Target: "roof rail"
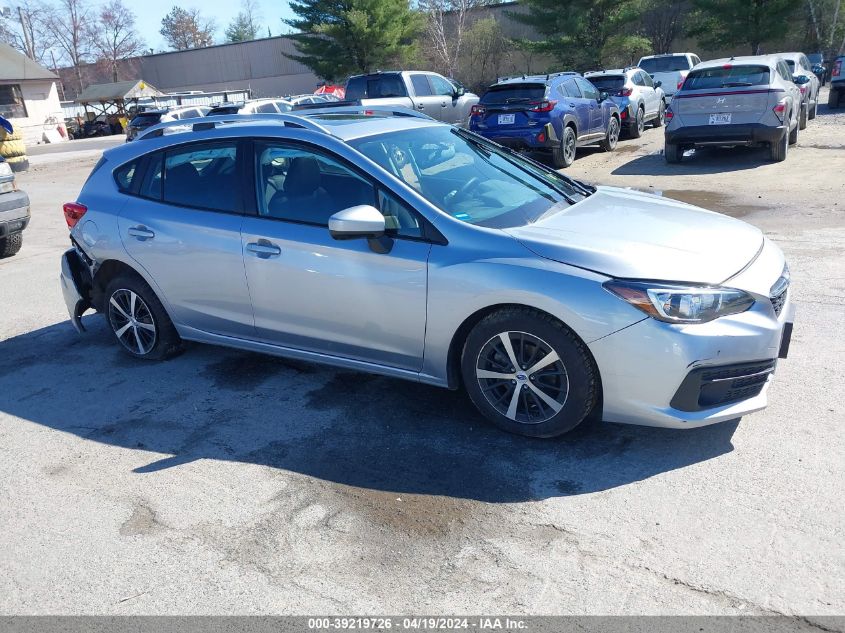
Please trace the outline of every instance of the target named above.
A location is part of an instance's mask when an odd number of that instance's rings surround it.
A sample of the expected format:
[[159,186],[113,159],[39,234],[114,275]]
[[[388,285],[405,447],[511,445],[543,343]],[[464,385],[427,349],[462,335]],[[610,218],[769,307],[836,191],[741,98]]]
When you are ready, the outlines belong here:
[[161,137],[165,135],[165,129],[177,128],[173,131],[199,131],[213,128],[220,124],[227,124],[251,121],[261,121],[281,123],[324,133],[331,134],[330,130],[316,122],[305,117],[291,114],[254,114],[242,115],[236,114],[201,117],[163,122],[151,127],[138,136],[137,140]]
[[410,117],[426,119],[434,119],[428,115],[410,108],[402,106],[356,105],[333,106],[331,102],[327,102],[325,107],[311,107],[300,109],[294,109],[295,113],[302,113],[300,116],[304,118],[316,115],[322,116],[336,114],[387,114],[398,117]]

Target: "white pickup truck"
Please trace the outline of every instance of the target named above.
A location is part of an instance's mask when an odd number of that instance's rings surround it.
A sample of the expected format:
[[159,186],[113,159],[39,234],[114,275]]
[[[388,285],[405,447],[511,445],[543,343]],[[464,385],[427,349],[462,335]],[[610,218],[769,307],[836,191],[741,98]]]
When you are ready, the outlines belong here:
[[667,99],[672,97],[686,78],[690,70],[701,61],[698,56],[692,53],[670,53],[658,55],[645,56],[640,59],[638,66],[651,76],[653,81],[660,81]]
[[346,101],[360,102],[361,105],[386,106],[404,106],[424,113],[440,121],[464,126],[468,124],[471,107],[479,102],[479,97],[472,93],[466,92],[460,84],[433,72],[417,71],[382,71],[374,73],[352,76],[347,80],[345,97]]

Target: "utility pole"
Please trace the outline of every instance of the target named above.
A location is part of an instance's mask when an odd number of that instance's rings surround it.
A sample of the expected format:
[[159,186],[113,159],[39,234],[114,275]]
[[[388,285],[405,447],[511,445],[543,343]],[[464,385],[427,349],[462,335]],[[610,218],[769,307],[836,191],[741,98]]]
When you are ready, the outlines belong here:
[[28,18],[24,13],[22,7],[18,6],[19,19],[21,24],[27,56],[31,59],[35,60],[34,49],[34,43],[30,40],[29,22]]
[[66,100],[61,76],[58,71],[54,53],[51,48],[50,53],[54,72],[59,78],[57,85],[58,89],[61,94],[61,100],[64,101]]

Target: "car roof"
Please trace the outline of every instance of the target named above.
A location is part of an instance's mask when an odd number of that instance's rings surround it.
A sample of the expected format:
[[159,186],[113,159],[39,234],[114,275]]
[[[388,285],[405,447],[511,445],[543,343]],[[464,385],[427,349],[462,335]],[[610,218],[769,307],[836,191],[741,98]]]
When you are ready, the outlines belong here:
[[589,71],[584,73],[584,77],[588,78],[591,77],[613,75],[625,75],[630,72],[641,70],[639,67],[629,67],[625,68],[611,69],[606,69],[598,71]]
[[555,73],[530,75],[526,74],[499,78],[496,83],[491,84],[490,88],[502,85],[526,83],[537,83],[548,84],[557,79],[572,77],[577,77],[582,76],[578,73],[573,71],[563,71]]
[[702,62],[695,67],[695,70],[699,70],[723,66],[730,64],[743,65],[753,64],[773,66],[779,60],[784,58],[778,54],[772,55],[744,56],[737,56],[729,58],[723,58]]
[[695,53],[687,52],[679,52],[675,53],[666,53],[658,54],[643,56],[639,59],[647,59],[664,57],[681,56],[689,56],[696,55]]

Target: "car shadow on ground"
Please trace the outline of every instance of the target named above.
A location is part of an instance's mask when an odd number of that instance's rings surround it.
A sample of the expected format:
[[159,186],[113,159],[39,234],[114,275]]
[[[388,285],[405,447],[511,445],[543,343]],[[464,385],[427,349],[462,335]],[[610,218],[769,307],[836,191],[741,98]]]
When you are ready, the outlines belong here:
[[519,502],[607,490],[718,457],[732,450],[731,438],[739,421],[684,431],[610,424],[591,424],[555,440],[534,440],[505,434],[485,424],[464,394],[404,381],[336,370],[317,365],[202,345],[190,345],[185,354],[164,363],[139,362],[117,350],[99,316],[84,317],[90,330],[79,336],[66,321],[0,342],[0,412],[90,441],[137,451],[143,463],[132,471],[141,476],[201,459],[239,461],[293,472],[353,487],[410,494],[437,495],[495,503]]
[[753,148],[743,147],[714,147],[687,151],[679,164],[667,164],[662,151],[638,157],[613,170],[612,175],[685,175],[712,174],[753,169],[766,164],[771,164],[768,147]]

